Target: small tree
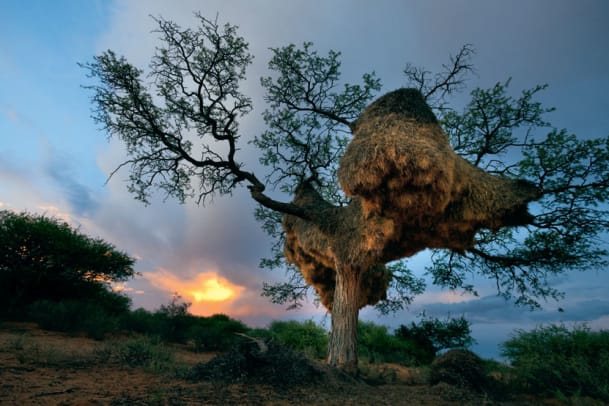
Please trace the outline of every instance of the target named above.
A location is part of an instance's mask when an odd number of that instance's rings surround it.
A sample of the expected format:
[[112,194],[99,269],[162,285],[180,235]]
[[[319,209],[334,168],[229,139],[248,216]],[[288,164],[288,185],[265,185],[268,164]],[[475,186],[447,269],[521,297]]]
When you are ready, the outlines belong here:
[[438,352],[445,349],[464,348],[470,347],[474,342],[471,334],[470,323],[463,317],[444,320],[446,321],[435,318],[425,318],[417,323],[412,322],[410,326],[402,325],[395,331],[395,335],[402,340],[412,341],[422,352],[422,361],[431,362]]
[[[13,317],[22,316],[28,305],[38,300],[52,300],[87,299],[95,294],[105,298],[106,282],[124,281],[134,275],[133,265],[135,261],[126,254],[119,251],[110,243],[83,235],[64,222],[53,218],[25,213],[18,214],[10,211],[0,211],[0,314]],[[108,296],[106,300],[110,306],[115,299]]]
[[[475,271],[495,280],[502,295],[515,294],[519,303],[537,306],[536,298],[557,297],[560,293],[548,285],[546,276],[572,269],[585,269],[602,265],[607,251],[592,241],[609,227],[605,203],[609,184],[609,139],[579,140],[563,131],[550,130],[546,136],[534,136],[534,130],[548,125],[542,117],[547,110],[532,99],[543,87],[526,90],[517,100],[507,95],[507,82],[489,90],[475,89],[467,109],[461,115],[447,107],[447,96],[463,88],[465,74],[471,71],[472,48],[466,45],[437,76],[408,64],[405,73],[413,88],[390,92],[370,103],[382,84],[374,74],[363,74],[361,85],[341,84],[339,52],[319,56],[310,43],[273,49],[269,67],[273,75],[262,79],[268,108],[263,114],[268,130],[252,139],[261,152],[260,161],[271,169],[265,179],[257,176],[237,160],[240,117],[252,111],[252,100],[238,90],[252,59],[247,43],[230,23],[222,26],[199,15],[199,28],[188,30],[161,18],[157,19],[161,41],[146,74],[109,50],[84,65],[97,83],[92,85],[95,118],[109,134],[123,141],[130,158],[119,167],[130,166],[130,191],[146,203],[152,190],[160,189],[183,202],[189,197],[202,204],[213,194],[228,194],[243,183],[259,206],[256,215],[267,232],[277,239],[273,256],[262,263],[271,267],[286,265],[297,271],[288,284],[267,287],[266,292],[279,301],[298,301],[310,285],[333,316],[328,362],[354,372],[357,367],[357,320],[360,307],[381,302],[387,310],[405,305],[424,287],[403,262],[394,262],[428,248],[435,250],[431,272],[437,285],[474,290],[465,284],[467,273]],[[292,202],[282,202],[268,195],[267,184],[293,195]],[[526,209],[530,201],[538,201],[534,215]]]

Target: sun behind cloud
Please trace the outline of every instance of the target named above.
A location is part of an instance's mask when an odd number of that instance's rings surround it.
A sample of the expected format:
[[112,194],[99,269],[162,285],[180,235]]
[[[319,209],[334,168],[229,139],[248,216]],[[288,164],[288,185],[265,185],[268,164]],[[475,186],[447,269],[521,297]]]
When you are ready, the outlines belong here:
[[144,277],[155,287],[166,291],[170,293],[178,293],[186,300],[192,302],[191,313],[198,315],[206,315],[227,312],[232,302],[238,298],[244,291],[244,287],[234,284],[227,279],[219,276],[217,272],[210,271],[198,273],[194,278],[187,279],[183,278],[168,270],[164,269],[160,269],[156,272],[152,273],[145,273]]
[[227,280],[219,280],[217,276],[208,276],[204,274],[199,274],[196,280],[208,278],[199,282],[197,281],[196,285],[200,285],[200,287],[191,292],[196,302],[207,301],[223,301],[229,299],[235,295],[235,288],[231,287]]

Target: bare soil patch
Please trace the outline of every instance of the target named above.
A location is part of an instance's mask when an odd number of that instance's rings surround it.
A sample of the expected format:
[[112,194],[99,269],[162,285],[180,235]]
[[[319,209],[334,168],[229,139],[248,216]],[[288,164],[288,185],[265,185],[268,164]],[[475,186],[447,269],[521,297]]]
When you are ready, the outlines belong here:
[[389,364],[363,365],[363,380],[346,377],[319,362],[307,359],[299,354],[283,351],[275,347],[269,347],[270,357],[247,357],[247,350],[238,349],[225,353],[195,353],[184,346],[172,346],[168,348],[174,356],[171,361],[173,367],[156,370],[150,367],[133,367],[107,357],[108,345],[120,345],[126,338],[100,342],[85,338],[37,329],[35,325],[23,323],[1,323],[0,328],[0,405],[263,405],[510,405],[545,404],[540,401],[524,400],[499,401],[489,399],[483,395],[445,385],[428,386],[418,369]]

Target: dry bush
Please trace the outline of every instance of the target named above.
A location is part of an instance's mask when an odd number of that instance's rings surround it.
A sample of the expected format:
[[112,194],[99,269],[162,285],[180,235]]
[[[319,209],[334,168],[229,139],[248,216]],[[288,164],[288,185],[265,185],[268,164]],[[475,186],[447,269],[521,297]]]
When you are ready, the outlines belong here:
[[476,391],[481,391],[486,387],[487,379],[485,374],[483,361],[477,355],[470,351],[466,350],[451,350],[435,359],[431,366],[429,381],[431,385],[436,385],[442,383],[456,386],[460,388],[470,389]]

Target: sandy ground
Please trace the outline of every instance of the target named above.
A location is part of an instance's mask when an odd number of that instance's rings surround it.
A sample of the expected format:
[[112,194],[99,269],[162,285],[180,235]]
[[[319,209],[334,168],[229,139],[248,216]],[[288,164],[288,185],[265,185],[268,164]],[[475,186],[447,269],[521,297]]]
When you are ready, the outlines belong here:
[[[467,393],[445,385],[431,387],[423,383],[419,370],[396,365],[374,365],[374,374],[382,376],[384,384],[375,386],[365,382],[330,379],[322,384],[307,384],[285,388],[255,384],[225,384],[209,382],[194,382],[173,371],[154,371],[149,367],[134,367],[115,361],[104,360],[103,353],[121,340],[99,342],[90,339],[36,329],[35,325],[22,323],[2,323],[0,327],[0,405],[293,405],[507,405],[548,404],[535,401],[491,401],[484,396]],[[174,358],[172,364],[178,365],[181,371],[186,371],[197,363],[206,362],[217,354],[195,353],[184,347],[176,346],[171,348]]]

